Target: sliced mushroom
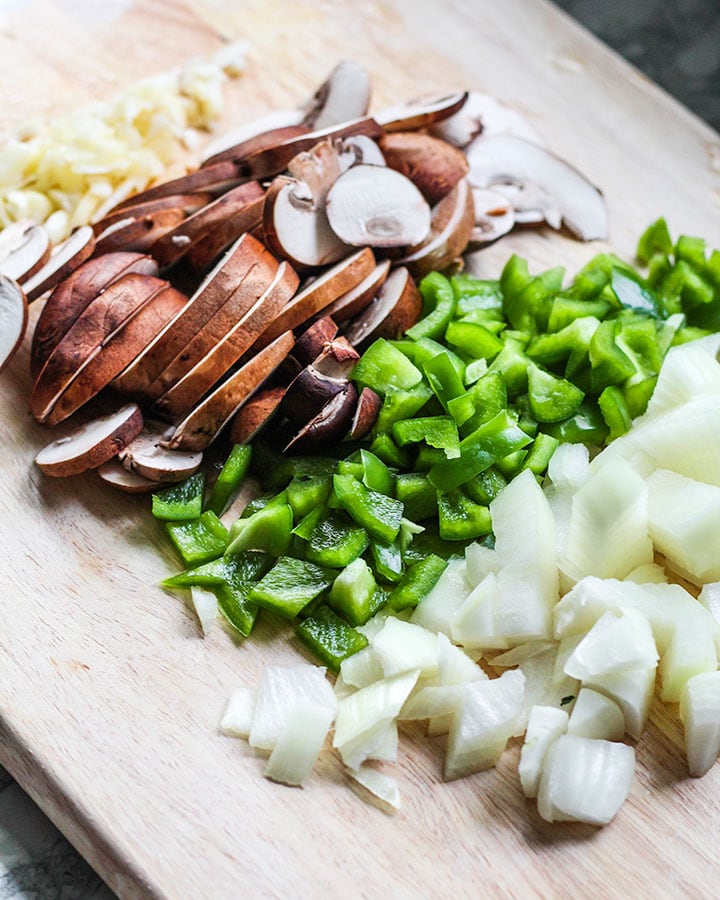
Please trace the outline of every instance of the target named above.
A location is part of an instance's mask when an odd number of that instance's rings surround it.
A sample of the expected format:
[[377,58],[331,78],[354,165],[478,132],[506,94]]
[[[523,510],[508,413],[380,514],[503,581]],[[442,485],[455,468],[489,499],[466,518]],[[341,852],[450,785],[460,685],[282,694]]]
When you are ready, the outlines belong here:
[[558,207],[557,201],[545,190],[532,182],[526,181],[521,184],[496,184],[493,188],[493,192],[503,195],[513,206],[516,224],[535,225],[548,224],[557,231],[562,227],[562,215]]
[[[48,425],[55,425],[67,418],[105,388],[147,345],[160,330],[187,302],[187,297],[168,285],[156,294],[112,336],[101,345],[55,402],[46,420]],[[132,275],[125,277],[139,279],[145,276]]]
[[335,321],[328,315],[324,315],[306,329],[297,340],[292,355],[302,367],[313,362],[321,353],[325,344],[333,340],[338,332],[338,327]]
[[202,463],[203,456],[202,452],[184,452],[168,448],[167,443],[171,438],[172,430],[162,423],[149,421],[135,439],[127,444],[118,455],[118,460],[127,471],[140,475],[153,481],[171,483],[183,480],[197,471]]
[[262,220],[265,197],[264,193],[248,203],[234,214],[218,224],[200,238],[193,242],[187,254],[187,260],[192,268],[197,272],[202,272],[211,266],[220,254],[224,251],[241,235],[246,232],[250,233],[260,241],[264,239],[264,234],[258,235],[253,232],[258,226],[262,231]]
[[445,120],[459,111],[466,103],[468,96],[468,92],[460,92],[440,97],[423,98],[407,103],[392,106],[374,114],[375,120],[380,124],[385,132],[416,130],[430,126],[437,122]]
[[152,244],[149,251],[163,269],[173,265],[189,252],[194,242],[210,232],[214,228],[246,211],[249,205],[264,197],[264,190],[257,181],[251,181],[230,190],[181,221],[173,228],[165,233]]
[[277,413],[286,389],[282,386],[276,386],[260,391],[243,404],[232,419],[229,432],[229,441],[233,444],[240,444],[249,443],[273,418]]
[[[157,399],[176,384],[211,352],[226,340],[235,328],[250,328],[248,313],[275,283],[280,265],[275,257],[265,248],[253,241],[251,252],[246,253],[246,271],[234,290],[207,322],[180,350],[174,358],[168,361],[156,380],[147,387],[143,395],[150,399]],[[297,280],[290,275],[291,283],[287,285],[287,295]],[[284,274],[289,267],[285,264]]]
[[366,165],[359,165],[349,169],[335,183],[328,194],[326,204],[327,217],[331,227],[340,240],[351,246],[396,247],[417,244],[427,236],[430,230],[431,213],[430,208],[417,187],[406,177],[390,168]]
[[15,280],[0,274],[0,373],[5,368],[20,347],[27,328],[28,314],[28,304],[23,290]]
[[135,202],[137,195],[124,201],[125,205],[117,208],[93,223],[93,230],[96,235],[102,233],[105,229],[123,219],[132,218],[140,218],[170,209],[181,210],[185,215],[189,215],[211,202],[214,198],[214,194],[201,192],[170,195],[153,200]]
[[169,362],[173,360],[222,306],[239,285],[247,272],[249,252],[252,258],[264,249],[250,235],[242,235],[235,242],[197,288],[184,308],[166,326],[151,343],[114,382],[114,387],[124,393],[144,395],[150,385],[158,378]]
[[419,278],[432,271],[445,269],[459,258],[467,247],[476,220],[471,188],[466,179],[462,179],[448,196],[443,199],[433,210],[431,235],[428,239],[410,250],[408,254],[400,258],[397,263],[407,267],[415,278]]
[[98,351],[102,344],[112,337],[121,329],[128,319],[155,295],[166,288],[168,283],[152,277],[128,274],[113,283],[84,310],[55,348],[40,372],[34,386],[29,401],[30,411],[38,421],[45,421],[57,399]]
[[208,165],[225,160],[243,158],[288,139],[307,132],[311,129],[302,123],[306,115],[302,109],[272,111],[249,122],[241,124],[209,141],[204,148],[200,157],[202,165]]
[[382,286],[387,277],[390,267],[390,260],[384,260],[376,266],[374,270],[357,286],[336,299],[323,312],[323,316],[328,316],[338,322],[344,322],[362,312],[372,301]]
[[296,267],[318,267],[333,263],[347,255],[351,250],[329,225],[324,205],[316,205],[310,188],[302,182],[279,175],[272,183],[267,192],[263,213],[264,234],[269,247],[278,255],[287,259]]
[[323,446],[328,446],[341,440],[348,432],[352,423],[358,400],[357,388],[349,381],[344,389],[333,396],[317,415],[305,425],[285,447],[283,453],[306,453]]
[[35,462],[45,474],[55,477],[71,476],[98,467],[116,455],[141,432],[143,425],[142,413],[138,405],[133,403],[124,406],[113,413],[80,426],[42,449],[36,456]]
[[315,362],[303,368],[287,388],[280,410],[286,418],[296,424],[306,422],[317,415],[335,394],[345,390],[350,373],[359,359],[359,355],[345,339],[341,338],[327,343]]
[[503,194],[495,190],[472,188],[472,195],[475,221],[468,246],[469,251],[494,241],[511,231],[515,223],[515,211],[511,202],[506,199]]
[[537,145],[508,134],[476,138],[467,149],[470,172],[468,178],[473,186],[488,189],[501,184],[520,185],[530,181],[553,198],[562,216],[563,223],[573,235],[583,240],[603,239],[607,237],[608,223],[606,208],[601,194],[586,178],[570,165]]
[[350,290],[367,277],[376,265],[375,258],[371,249],[366,247],[327,270],[307,287],[293,297],[255,342],[255,350],[263,347],[285,330],[294,329],[323,310],[339,296]]
[[462,177],[468,174],[468,164],[465,155],[455,147],[444,141],[425,133],[413,132],[394,132],[383,137],[380,141],[380,148],[388,166],[400,172],[412,181],[431,205],[435,204],[448,194]]
[[117,220],[98,235],[95,240],[95,253],[100,254],[116,251],[126,251],[147,252],[158,239],[173,229],[185,219],[185,214],[182,209],[174,208],[159,211],[136,218],[131,216]]
[[292,349],[294,340],[290,331],[284,333],[252,358],[214,390],[178,425],[167,445],[172,449],[197,450],[206,448],[213,441],[239,408],[267,379]]
[[104,482],[124,492],[136,494],[152,492],[158,490],[158,482],[154,481],[136,473],[126,470],[117,459],[113,458],[97,468],[98,475]]
[[13,228],[0,247],[0,273],[21,283],[25,282],[44,265],[51,255],[51,245],[48,233],[42,225],[32,225],[23,228]]
[[349,120],[365,116],[369,107],[371,92],[370,76],[365,68],[351,60],[343,60],[337,65],[319,88],[306,106],[305,123],[316,130],[334,126]]
[[254,180],[252,174],[245,172],[244,164],[232,158],[208,165],[180,177],[153,186],[123,201],[113,208],[111,212],[119,211],[127,207],[173,195],[206,192],[215,195],[231,188],[245,180]]
[[91,226],[80,226],[65,241],[55,247],[49,259],[38,271],[25,281],[24,286],[29,302],[38,298],[54,287],[78,268],[92,255],[95,249],[95,238]]
[[103,255],[87,260],[69,276],[56,285],[45,303],[34,330],[30,359],[31,373],[35,377],[61,339],[78,317],[96,297],[112,283],[124,275],[132,272],[153,276],[158,274],[158,264],[149,256],[135,253],[118,252]]
[[382,166],[388,165],[377,141],[365,135],[351,135],[347,137],[335,140],[334,145],[339,155],[342,172],[354,165],[362,164]]
[[364,387],[360,393],[355,412],[349,432],[349,438],[354,441],[360,440],[370,432],[376,423],[382,404],[381,397],[368,387]]
[[270,323],[279,321],[280,313],[294,293],[298,283],[297,275],[287,262],[282,262],[279,267],[275,278],[258,300],[224,337],[188,372],[157,400],[156,408],[162,411],[162,415],[174,421],[187,416],[193,408],[201,399],[249,349]]
[[481,134],[485,136],[496,134],[509,134],[542,145],[542,140],[535,129],[521,113],[491,96],[477,92],[469,92],[467,101],[459,111],[443,121],[430,126],[430,133],[459,148],[466,148],[473,139]]
[[422,310],[422,298],[408,269],[403,266],[394,270],[385,281],[378,295],[363,312],[349,323],[349,327],[344,332],[344,336],[353,346],[358,347],[378,337],[397,339],[409,328],[418,321]]

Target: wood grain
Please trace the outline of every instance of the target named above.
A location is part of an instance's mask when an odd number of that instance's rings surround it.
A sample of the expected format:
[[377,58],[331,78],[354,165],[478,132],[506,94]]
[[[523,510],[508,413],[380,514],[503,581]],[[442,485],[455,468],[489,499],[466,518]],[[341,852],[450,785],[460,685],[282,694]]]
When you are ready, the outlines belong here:
[[[236,685],[256,681],[266,661],[293,661],[302,650],[270,621],[245,645],[236,644],[220,629],[203,641],[182,601],[155,586],[176,565],[146,499],[118,494],[91,475],[49,482],[33,466],[33,456],[50,437],[25,411],[30,387],[27,344],[0,380],[0,420],[5,449],[0,482],[3,601],[0,607],[0,759],[121,897],[210,898],[267,897],[526,897],[709,896],[717,893],[719,767],[699,782],[686,779],[676,712],[656,705],[650,728],[637,746],[638,772],[628,802],[610,827],[546,826],[521,794],[516,773],[517,746],[507,753],[498,769],[446,786],[441,781],[442,739],[425,740],[418,729],[403,731],[398,771],[405,807],[391,817],[366,804],[351,791],[336,759],[327,752],[306,789],[287,789],[262,779],[263,761],[216,729],[227,696]],[[612,247],[627,258],[642,227],[664,212],[674,232],[700,233],[720,245],[720,137],[541,0],[366,1],[359,4],[303,0],[194,1],[147,0],[133,4],[35,0],[5,15],[0,32],[0,68],[5,102],[0,105],[0,127],[16,127],[31,114],[52,115],[115,91],[143,75],[213,51],[228,37],[243,37],[250,46],[247,75],[232,87],[228,122],[303,101],[343,55],[363,61],[373,72],[376,108],[403,98],[459,87],[489,91],[524,111],[549,144],[603,188],[610,208]],[[472,269],[492,277],[512,250],[527,254],[535,267],[563,262],[572,272],[599,250],[544,231],[514,236],[473,257]]]

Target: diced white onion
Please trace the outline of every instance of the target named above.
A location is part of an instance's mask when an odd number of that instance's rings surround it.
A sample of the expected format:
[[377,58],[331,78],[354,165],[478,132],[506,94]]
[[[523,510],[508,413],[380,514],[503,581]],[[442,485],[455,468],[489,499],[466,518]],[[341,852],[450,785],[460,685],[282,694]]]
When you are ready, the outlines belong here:
[[680,716],[685,732],[685,744],[689,771],[692,776],[701,777],[712,767],[720,752],[720,671],[715,671],[696,675],[687,681],[680,699]]
[[467,562],[463,559],[450,559],[446,568],[432,589],[419,603],[413,612],[410,621],[431,631],[451,636],[452,623],[454,614],[471,592],[467,577]]
[[204,588],[197,586],[193,586],[190,590],[192,605],[200,624],[203,635],[207,635],[214,623],[218,612],[218,603],[215,594]]
[[622,740],[625,732],[625,720],[622,710],[611,698],[589,688],[583,687],[579,692],[573,707],[567,727],[568,733],[588,738],[616,741]]
[[221,733],[234,737],[247,738],[251,730],[256,702],[257,692],[255,688],[243,686],[235,690],[231,696],[220,724]]
[[566,711],[555,707],[534,705],[530,711],[525,738],[521,750],[519,766],[519,774],[523,792],[527,798],[536,798],[543,764],[549,747],[567,730],[568,716]]
[[369,766],[361,766],[357,769],[348,769],[348,773],[352,779],[363,787],[383,803],[394,809],[400,809],[401,803],[399,788],[396,780]]
[[264,774],[267,778],[287,785],[298,786],[304,785],[310,776],[329,731],[333,717],[333,711],[326,706],[319,705],[307,699],[300,699],[288,714],[286,719],[279,731],[274,747],[265,767]]

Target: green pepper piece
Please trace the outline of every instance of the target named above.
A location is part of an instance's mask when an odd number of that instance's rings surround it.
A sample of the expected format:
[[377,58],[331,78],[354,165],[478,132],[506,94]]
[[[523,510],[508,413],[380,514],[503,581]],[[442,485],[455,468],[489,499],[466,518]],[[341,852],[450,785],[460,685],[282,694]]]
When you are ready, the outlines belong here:
[[411,461],[411,456],[407,451],[398,447],[394,442],[389,433],[380,433],[373,439],[369,450],[389,466],[397,468],[405,468],[409,466]]
[[619,320],[615,338],[616,344],[634,364],[635,371],[630,380],[635,381],[640,381],[647,377],[656,376],[659,372],[662,362],[662,355],[660,348],[656,323],[651,320],[639,318],[634,318],[623,320]]
[[436,490],[424,473],[400,473],[396,480],[396,498],[403,503],[405,516],[413,521],[419,522],[437,515],[437,497]]
[[464,367],[461,375],[458,373],[448,353],[444,352],[428,360],[423,366],[424,374],[432,390],[445,411],[447,411],[449,401],[465,392],[464,379]]
[[598,320],[604,320],[611,309],[610,303],[603,299],[580,299],[562,295],[555,298],[552,302],[550,309],[547,328],[548,332],[553,333],[561,331],[579,318],[592,317]]
[[383,398],[390,388],[409,390],[421,381],[422,373],[408,358],[385,339],[379,338],[365,351],[353,370],[352,377],[361,387],[370,387]]
[[701,272],[704,271],[707,263],[706,252],[706,243],[703,238],[681,235],[678,239],[675,246],[675,257],[676,261],[684,261],[693,268]]
[[212,510],[208,510],[195,520],[180,523],[166,522],[166,528],[170,538],[186,566],[193,566],[201,564],[222,556],[227,546],[229,537],[227,529]]
[[657,340],[660,359],[662,360],[669,349],[672,345],[678,332],[685,323],[685,316],[681,313],[677,313],[670,316],[662,322],[658,323]]
[[577,412],[569,418],[561,422],[543,425],[542,430],[556,438],[562,443],[584,443],[597,446],[601,446],[607,437],[608,429],[597,404],[587,400],[582,402]]
[[361,479],[367,488],[391,496],[395,494],[395,476],[385,463],[376,455],[365,449],[361,449],[359,454],[362,467]]
[[[421,561],[431,554],[437,555],[445,560],[462,557],[466,546],[473,540],[461,541],[446,541],[440,537],[437,526],[433,524],[428,524],[422,533],[415,535],[413,540],[404,552],[403,556],[406,567]],[[491,540],[493,536],[489,536],[480,540],[484,542]]]
[[370,547],[375,569],[378,575],[387,581],[392,582],[398,581],[402,575],[404,569],[402,549],[400,545],[399,538],[391,544],[387,544],[377,541],[371,542]]
[[165,488],[152,495],[152,514],[157,518],[164,521],[185,521],[199,518],[202,512],[202,507],[206,477],[204,472],[198,472],[183,481]]
[[653,291],[651,287],[635,275],[630,275],[618,268],[613,268],[611,276],[610,286],[618,300],[624,308],[631,309],[654,318],[666,318],[667,310],[661,297]]
[[409,567],[407,572],[399,584],[391,592],[388,601],[389,606],[397,612],[416,606],[433,588],[447,567],[447,560],[431,552]]
[[508,482],[512,480],[523,469],[527,454],[527,450],[518,450],[498,460],[495,465]]
[[429,361],[442,354],[446,354],[461,381],[465,372],[465,364],[459,356],[443,344],[429,338],[420,338],[415,341],[408,339],[400,340],[391,342],[392,346],[399,350],[410,359],[412,363],[420,369]]
[[589,315],[574,320],[564,328],[551,334],[542,334],[535,337],[526,348],[527,355],[534,361],[548,368],[552,368],[561,363],[567,363],[566,371],[570,369],[569,375],[587,361],[590,342],[600,323],[599,319]]
[[508,402],[507,390],[504,379],[498,372],[488,372],[479,379],[473,387],[471,393],[474,410],[474,414],[462,424],[461,434],[465,437],[486,422],[490,420],[507,408]]
[[476,309],[469,312],[454,321],[462,323],[478,324],[495,336],[500,335],[507,327],[507,322],[501,312],[493,310]]
[[639,239],[636,251],[636,257],[640,263],[647,264],[652,256],[658,252],[668,255],[673,252],[673,248],[672,241],[667,224],[664,218],[659,218],[648,227],[643,233]]
[[211,587],[223,584],[230,584],[238,586],[250,581],[255,581],[262,577],[268,570],[270,566],[270,557],[265,553],[254,551],[249,551],[237,554],[224,556],[200,566],[167,578],[160,585],[165,588],[187,588],[193,586]]
[[584,397],[583,392],[568,380],[555,377],[550,373],[540,369],[532,362],[528,368],[528,396],[530,412],[539,423],[558,422],[574,414],[577,410]]
[[479,379],[487,373],[488,369],[487,360],[481,359],[469,363],[466,368],[465,383],[468,386],[474,385]]
[[296,632],[299,639],[312,651],[319,661],[335,673],[339,672],[341,663],[350,656],[367,646],[369,641],[365,636],[349,625],[327,606],[322,605],[310,616],[297,625]]
[[598,404],[609,430],[607,441],[611,441],[630,430],[632,422],[628,406],[622,391],[618,386],[611,385],[605,388],[598,398]]
[[705,337],[709,336],[712,332],[708,329],[704,329],[694,326],[687,326],[679,329],[672,342],[672,346],[678,346],[685,343]]
[[667,305],[674,311],[681,311],[674,307],[671,301],[675,299],[681,305],[681,310],[688,315],[688,321],[692,324],[703,324],[696,320],[697,316],[701,314],[704,306],[712,304],[715,296],[714,286],[684,260],[680,260],[674,266],[660,284],[659,291],[667,300]]
[[537,476],[542,475],[546,470],[550,460],[556,449],[559,445],[559,440],[548,434],[539,433],[522,464],[522,469],[528,469]]
[[318,524],[327,514],[328,505],[322,504],[308,513],[293,529],[292,534],[306,541],[309,540],[315,528]]
[[443,335],[455,312],[456,302],[455,294],[448,279],[438,272],[432,272],[423,278],[419,285],[419,289],[423,299],[423,317],[406,332],[407,336],[414,340],[425,337],[434,339]]
[[336,578],[329,593],[327,601],[332,608],[352,625],[357,626],[365,624],[373,614],[373,598],[375,593],[376,583],[372,572],[363,558],[357,558],[344,569]]
[[460,442],[460,459],[446,460],[435,465],[430,471],[428,477],[438,491],[447,492],[457,488],[507,455],[521,449],[531,442],[531,438],[523,432],[505,410],[481,426]]
[[205,507],[220,516],[241,489],[251,461],[252,451],[251,446],[238,444],[233,447],[216,480]]
[[244,637],[249,636],[257,619],[259,611],[258,605],[250,601],[247,597],[257,582],[247,582],[242,585],[223,584],[212,588],[218,602],[218,608],[220,612],[232,628]]
[[278,493],[274,491],[269,491],[249,501],[241,513],[241,518],[245,519],[250,517],[261,510],[269,506],[279,506],[287,503],[287,491],[282,491]]
[[464,492],[475,502],[487,507],[507,484],[505,477],[494,466],[490,468],[478,474],[468,481],[463,487]]
[[265,489],[278,491],[286,487],[293,478],[301,476],[307,477],[333,474],[336,468],[336,459],[319,456],[308,457],[304,456],[284,458],[274,465],[258,472],[261,481]]
[[638,381],[626,384],[623,389],[623,393],[628,410],[630,418],[633,419],[643,414],[646,410],[650,399],[657,383],[657,376],[655,376]]
[[505,344],[502,351],[495,357],[488,370],[488,374],[496,373],[502,376],[505,384],[508,396],[513,398],[527,391],[527,369],[529,360],[526,354],[511,341]]
[[453,491],[438,494],[438,516],[440,537],[446,540],[458,540],[473,539],[490,532],[492,527],[489,509],[472,501],[460,491]]
[[332,489],[332,477],[327,475],[319,476],[295,476],[287,488],[287,501],[293,511],[293,518],[296,523],[300,521],[312,511],[326,502]]
[[658,290],[666,277],[672,271],[672,263],[669,257],[663,253],[656,253],[650,259],[648,265],[647,282],[653,289]]
[[445,334],[445,340],[454,347],[467,353],[474,359],[483,358],[490,360],[496,356],[503,348],[503,343],[496,335],[482,324],[466,321],[454,321],[449,324]]
[[399,446],[403,447],[410,443],[417,443],[424,441],[430,446],[444,451],[446,457],[451,459],[460,457],[458,429],[452,418],[448,416],[435,416],[403,420],[395,423],[392,428],[392,437]]
[[317,564],[334,568],[342,568],[348,565],[363,553],[368,546],[369,540],[366,530],[351,524],[345,517],[338,514],[331,515],[321,519],[312,531],[306,550],[306,558]]
[[606,320],[599,325],[595,331],[589,345],[589,358],[591,366],[591,384],[594,392],[599,393],[605,387],[611,384],[621,384],[636,373],[636,366],[616,343],[615,339],[618,325],[615,320]]
[[289,545],[293,528],[293,513],[291,507],[287,504],[276,505],[272,504],[265,507],[248,518],[239,518],[233,523],[230,533],[230,543],[225,553],[229,554],[251,549],[261,550],[276,556],[284,554]]
[[450,277],[450,283],[457,301],[456,311],[457,315],[464,315],[469,312],[478,309],[501,311],[502,307],[502,295],[499,280],[492,280],[480,279],[461,273]]
[[419,448],[415,460],[413,468],[415,472],[422,474],[426,474],[436,465],[446,460],[447,456],[443,450],[422,444]]
[[422,409],[433,396],[433,392],[429,385],[423,380],[409,390],[403,390],[391,388],[386,392],[374,429],[376,435],[389,431],[395,421],[412,417]]
[[305,606],[330,587],[336,575],[333,571],[304,560],[281,556],[274,565],[255,586],[250,593],[248,599],[263,607],[278,613],[285,618],[294,618]]
[[335,475],[333,481],[335,493],[341,505],[356,523],[366,529],[373,538],[389,543],[394,541],[399,531],[403,512],[403,504],[397,500],[375,491],[369,490],[360,482],[348,475]]

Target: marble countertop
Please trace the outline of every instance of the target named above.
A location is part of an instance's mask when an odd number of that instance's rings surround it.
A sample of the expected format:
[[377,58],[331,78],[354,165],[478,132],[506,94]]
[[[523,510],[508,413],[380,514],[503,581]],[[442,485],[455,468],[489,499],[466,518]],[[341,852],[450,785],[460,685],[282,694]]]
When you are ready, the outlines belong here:
[[[720,130],[720,8],[716,0],[634,0],[630,3],[613,0],[555,0],[556,4],[578,20],[715,128]],[[114,895],[8,774],[0,768],[0,900],[112,900]]]

